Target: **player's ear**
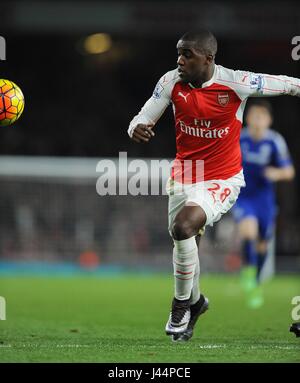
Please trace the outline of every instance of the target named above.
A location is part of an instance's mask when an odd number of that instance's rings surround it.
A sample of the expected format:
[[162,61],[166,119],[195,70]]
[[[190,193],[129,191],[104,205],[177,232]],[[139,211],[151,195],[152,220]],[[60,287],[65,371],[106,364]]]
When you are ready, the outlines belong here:
[[215,56],[211,54],[207,54],[209,55],[206,55],[207,61],[210,65],[213,61],[214,63]]

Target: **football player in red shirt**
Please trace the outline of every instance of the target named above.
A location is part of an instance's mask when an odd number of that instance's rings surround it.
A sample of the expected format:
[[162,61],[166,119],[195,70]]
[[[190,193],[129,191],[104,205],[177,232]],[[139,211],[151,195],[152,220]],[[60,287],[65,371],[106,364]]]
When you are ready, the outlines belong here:
[[240,133],[242,125],[244,108],[248,97],[287,95],[300,96],[300,80],[292,77],[252,73],[248,71],[231,70],[216,64],[217,40],[211,32],[206,30],[186,32],[177,43],[178,58],[177,68],[164,74],[157,84],[152,96],[129,124],[128,135],[136,142],[149,142],[154,135],[153,128],[168,105],[172,104],[175,120],[176,142],[177,152],[170,179],[167,184],[167,190],[169,197],[169,230],[174,242],[173,257],[175,292],[170,315],[166,327],[166,335],[172,335],[173,340],[187,340],[191,338],[194,326],[199,316],[208,309],[208,299],[199,291],[199,279],[200,269],[197,245],[206,225],[212,225],[233,206],[238,197],[241,187],[245,186],[242,165],[240,145]]

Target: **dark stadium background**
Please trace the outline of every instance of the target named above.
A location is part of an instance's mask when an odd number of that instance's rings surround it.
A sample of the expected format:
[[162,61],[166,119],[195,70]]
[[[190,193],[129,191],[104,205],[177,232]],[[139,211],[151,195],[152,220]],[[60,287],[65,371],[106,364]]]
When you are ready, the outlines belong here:
[[[127,135],[128,123],[150,95],[158,79],[162,74],[176,66],[176,41],[185,31],[200,25],[211,29],[217,37],[219,46],[216,62],[226,67],[300,77],[300,62],[292,59],[292,37],[300,34],[299,1],[246,1],[240,2],[202,1],[154,1],[2,1],[0,33],[7,40],[7,61],[0,62],[1,77],[12,79],[22,88],[26,98],[26,106],[23,116],[13,128],[1,128],[0,133],[0,155],[50,156],[71,157],[117,157],[120,151],[127,151],[129,157],[173,158],[175,153],[175,143],[172,111],[170,107],[157,126],[157,137],[148,145],[139,145],[130,141]],[[300,208],[299,204],[300,176],[291,184],[278,185],[278,199],[281,207],[277,225],[277,255],[300,256]],[[292,97],[271,98],[274,109],[274,128],[283,134],[287,140],[298,175],[300,170],[300,129],[299,125],[300,115],[299,100]],[[91,55],[82,52],[82,43],[87,36],[98,32],[110,34],[112,41],[112,48],[103,54]],[[2,217],[2,224],[7,226],[7,221]]]

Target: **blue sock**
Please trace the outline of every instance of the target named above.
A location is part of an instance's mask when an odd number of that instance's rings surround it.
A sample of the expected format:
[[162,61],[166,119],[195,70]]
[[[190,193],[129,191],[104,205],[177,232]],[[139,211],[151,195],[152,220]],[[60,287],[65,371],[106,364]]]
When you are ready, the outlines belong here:
[[258,260],[257,259],[256,244],[254,240],[244,240],[243,243],[242,248],[242,252],[244,260],[244,264],[250,266],[255,266],[256,268]]
[[258,253],[257,256],[257,280],[259,281],[260,276],[261,272],[266,260],[267,256],[267,252],[263,253]]

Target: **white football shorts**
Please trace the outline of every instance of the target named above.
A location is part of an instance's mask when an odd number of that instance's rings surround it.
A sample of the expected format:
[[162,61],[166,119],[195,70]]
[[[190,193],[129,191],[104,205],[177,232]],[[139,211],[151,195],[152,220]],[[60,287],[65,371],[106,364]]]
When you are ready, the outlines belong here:
[[[200,206],[205,211],[207,219],[205,225],[213,226],[215,222],[219,221],[222,216],[229,211],[236,201],[240,192],[240,188],[245,186],[243,171],[242,169],[239,173],[228,179],[224,180],[214,180],[204,181],[192,184],[183,184],[169,178],[167,182],[166,189],[167,195],[169,196],[168,211],[168,229],[171,235],[171,231],[174,220],[179,211],[188,203],[194,203]],[[203,227],[198,233],[203,233]]]

